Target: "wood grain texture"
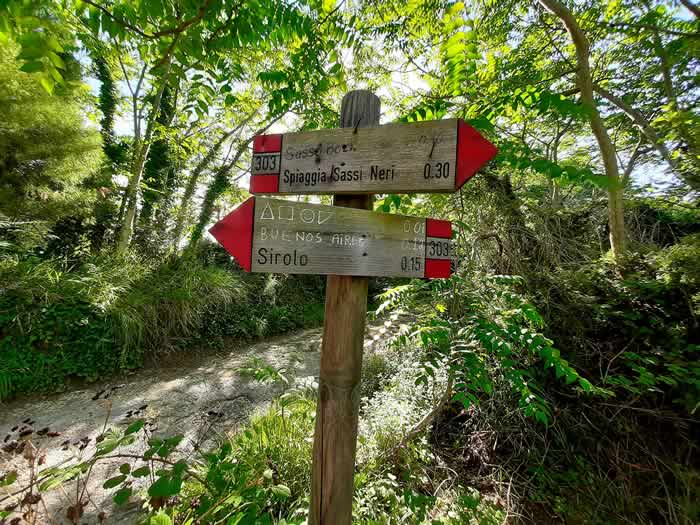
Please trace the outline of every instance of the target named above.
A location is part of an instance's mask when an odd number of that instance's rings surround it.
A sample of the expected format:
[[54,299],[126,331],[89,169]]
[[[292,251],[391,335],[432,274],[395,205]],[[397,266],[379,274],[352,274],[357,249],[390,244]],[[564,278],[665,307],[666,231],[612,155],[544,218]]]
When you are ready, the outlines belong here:
[[[253,154],[252,174],[279,174],[279,194],[305,194],[451,192],[456,191],[457,153],[457,119],[408,123],[397,123],[362,129],[364,121],[348,117],[345,128],[283,134],[280,153]],[[354,128],[359,120],[360,128]]]
[[252,272],[330,275],[424,277],[424,258],[449,258],[451,240],[426,238],[426,219],[392,214],[386,214],[352,208],[370,206],[367,195],[354,196],[336,196],[334,207],[260,197],[255,197],[255,218],[253,227]]
[[[368,278],[330,275],[327,280],[324,330],[321,354],[319,389],[313,452],[311,503],[308,521],[310,525],[350,525],[352,520],[353,482],[359,408],[359,393],[367,303]],[[380,100],[369,91],[354,91],[345,95],[342,103],[340,125],[346,125],[350,122],[370,126],[379,124]],[[333,203],[337,206],[352,207],[370,210],[372,206],[372,197],[364,195],[350,196],[336,196]]]

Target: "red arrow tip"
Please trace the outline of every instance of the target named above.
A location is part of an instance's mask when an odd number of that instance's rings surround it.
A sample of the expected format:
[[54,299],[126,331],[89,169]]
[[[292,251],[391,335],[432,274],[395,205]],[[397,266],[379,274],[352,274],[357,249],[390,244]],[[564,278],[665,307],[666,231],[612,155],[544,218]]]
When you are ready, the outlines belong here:
[[209,231],[214,238],[236,259],[243,269],[249,272],[251,271],[253,233],[253,226],[255,202],[255,198],[251,197],[229,214],[211,227]]
[[497,148],[482,136],[478,131],[461,120],[458,120],[457,157],[456,188],[457,190],[482,167],[494,157],[497,153]]

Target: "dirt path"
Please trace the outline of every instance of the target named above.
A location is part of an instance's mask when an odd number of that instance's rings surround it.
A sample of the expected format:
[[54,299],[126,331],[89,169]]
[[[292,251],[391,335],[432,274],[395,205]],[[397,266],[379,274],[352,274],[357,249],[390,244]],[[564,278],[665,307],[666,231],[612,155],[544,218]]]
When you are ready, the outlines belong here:
[[[182,453],[193,453],[197,447],[210,448],[245,423],[252,412],[263,407],[282,391],[282,387],[265,384],[241,376],[237,371],[255,357],[276,368],[284,368],[291,385],[317,378],[319,366],[319,353],[322,330],[318,328],[259,342],[251,345],[241,344],[228,348],[225,352],[194,355],[175,365],[143,369],[119,382],[100,384],[55,395],[25,399],[0,406],[0,439],[10,435],[4,444],[11,443],[29,422],[33,430],[39,431],[47,427],[61,436],[39,438],[35,432],[30,438],[46,457],[43,468],[59,464],[80,454],[90,458],[94,450],[95,438],[101,434],[105,425],[122,427],[139,418],[147,419],[154,435],[184,434]],[[111,501],[111,492],[101,488],[105,479],[116,474],[118,466],[123,460],[110,460],[99,463],[89,478],[87,490],[91,500],[80,523],[99,523],[98,514],[103,511],[107,514],[107,523],[133,523],[140,507],[136,502],[119,508],[116,512]],[[74,489],[66,493],[51,491],[44,496],[49,519],[44,516],[38,523],[67,523],[66,510],[75,499]],[[16,469],[19,473],[19,482],[28,479],[29,473],[24,458],[0,450],[0,473]],[[385,339],[386,328],[380,322],[368,325],[365,341],[366,352]],[[146,442],[137,442],[124,451],[135,454],[146,450]],[[0,487],[0,510],[12,500],[1,501],[9,490]],[[85,450],[80,451],[80,440],[87,440]]]

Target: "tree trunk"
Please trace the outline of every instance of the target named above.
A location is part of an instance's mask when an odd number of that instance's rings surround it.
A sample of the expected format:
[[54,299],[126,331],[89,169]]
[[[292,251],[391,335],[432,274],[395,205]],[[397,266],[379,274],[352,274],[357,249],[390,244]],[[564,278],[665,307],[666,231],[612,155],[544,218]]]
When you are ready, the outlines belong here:
[[598,110],[593,95],[593,86],[589,61],[590,45],[587,39],[570,10],[563,4],[557,0],[537,0],[544,8],[559,18],[569,33],[576,49],[577,65],[577,84],[580,91],[582,101],[588,106],[590,126],[598,144],[609,186],[608,193],[608,211],[610,244],[614,258],[618,261],[625,251],[625,239],[623,189],[621,185],[615,147],[609,135]]
[[161,98],[168,82],[171,61],[169,57],[168,59],[166,70],[160,87],[153,103],[153,109],[149,117],[146,130],[142,140],[135,139],[134,148],[134,160],[132,166],[132,175],[127,188],[126,199],[126,210],[123,223],[120,230],[116,248],[117,253],[124,253],[129,246],[133,232],[137,209],[138,193],[138,189],[140,185],[146,159],[149,151],[151,138],[155,121],[159,113]]
[[680,0],[681,4],[683,4],[696,18],[700,18],[700,7],[699,7],[690,0]]
[[181,200],[180,208],[177,217],[173,236],[174,250],[177,251],[181,240],[186,221],[188,220],[189,209],[189,205],[195,193],[200,176],[204,171],[214,160],[219,153],[225,141],[238,132],[252,120],[255,114],[251,114],[241,122],[238,126],[227,132],[213,145],[192,171]]

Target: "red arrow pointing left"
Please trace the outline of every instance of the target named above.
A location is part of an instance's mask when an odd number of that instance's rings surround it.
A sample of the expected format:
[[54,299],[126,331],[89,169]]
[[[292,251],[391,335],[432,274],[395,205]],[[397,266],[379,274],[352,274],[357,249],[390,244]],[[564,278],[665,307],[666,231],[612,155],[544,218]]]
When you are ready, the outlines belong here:
[[249,272],[251,271],[253,233],[255,202],[255,198],[251,197],[232,212],[211,227],[209,231],[226,250],[236,259],[243,269]]

